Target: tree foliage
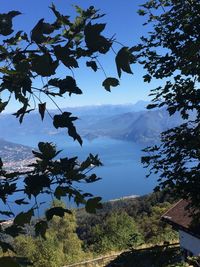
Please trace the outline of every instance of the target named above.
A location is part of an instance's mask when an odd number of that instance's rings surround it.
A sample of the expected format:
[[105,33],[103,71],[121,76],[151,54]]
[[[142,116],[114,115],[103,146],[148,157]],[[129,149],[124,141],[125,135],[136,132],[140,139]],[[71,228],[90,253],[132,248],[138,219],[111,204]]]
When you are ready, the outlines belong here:
[[[75,214],[74,213],[70,214],[65,214],[63,218],[55,217],[48,224],[49,228],[45,234],[45,239],[43,239],[39,236],[21,235],[17,237],[14,241],[14,247],[18,256],[22,257],[26,257],[31,264],[36,267],[43,267],[47,266],[56,267],[80,261],[86,256],[82,249],[82,241],[78,237],[76,233],[76,221]],[[61,203],[56,203],[59,204],[63,207],[66,207]]]
[[[96,257],[105,253],[111,253],[114,251],[121,251],[129,249],[138,249],[144,242],[149,245],[155,245],[162,244],[166,242],[177,242],[178,237],[175,231],[172,230],[170,226],[160,221],[161,216],[171,204],[165,201],[169,198],[160,192],[134,199],[129,199],[112,202],[103,203],[103,208],[95,214],[89,214],[83,208],[73,210],[71,214],[65,214],[63,218],[55,217],[48,223],[48,228],[43,238],[39,237],[36,230],[34,233],[34,224],[27,226],[25,235],[20,235],[14,239],[14,248],[19,259],[24,262],[26,256],[26,261],[34,266],[52,266],[57,267],[84,261]],[[55,200],[52,207],[57,206],[66,208],[64,203]],[[158,256],[154,255],[154,262]],[[38,221],[39,225],[45,222]],[[165,260],[165,265],[168,263]]]
[[[85,10],[75,6],[77,16],[73,19],[66,15],[60,13],[53,3],[50,8],[55,18],[53,22],[47,22],[41,18],[30,32],[17,31],[13,30],[13,22],[21,13],[17,11],[11,11],[0,15],[0,91],[1,95],[0,102],[0,112],[6,109],[13,98],[21,107],[13,114],[22,124],[25,115],[37,109],[42,119],[48,114],[52,119],[52,126],[56,128],[65,128],[69,136],[82,145],[82,140],[75,127],[74,122],[78,119],[69,112],[62,111],[56,101],[60,97],[68,95],[84,93],[79,87],[73,71],[79,67],[80,63],[85,62],[85,66],[95,72],[100,69],[105,72],[98,60],[99,56],[103,56],[108,53],[115,42],[114,38],[109,38],[102,35],[107,24],[95,22],[104,16],[92,6]],[[60,151],[57,151],[56,146],[51,143],[39,142],[37,151],[32,151],[36,162],[30,165],[30,171],[9,172],[5,170],[2,159],[0,159],[0,198],[4,207],[0,212],[2,216],[14,217],[13,225],[5,229],[1,228],[1,236],[15,236],[21,232],[23,227],[30,222],[40,204],[37,200],[39,196],[45,193],[59,199],[66,196],[74,201],[77,205],[81,204],[85,205],[88,212],[95,212],[97,208],[101,208],[101,197],[94,197],[89,193],[81,191],[76,185],[82,182],[91,184],[101,178],[90,172],[93,168],[102,165],[97,155],[90,155],[81,163],[77,157],[58,158]],[[36,224],[35,228],[36,234],[44,237],[48,226],[47,222],[55,216],[64,217],[69,210],[60,206],[52,208],[46,212],[46,217]],[[134,60],[128,47],[122,47],[116,55],[116,64],[119,77],[123,71],[131,74],[130,65]],[[109,77],[105,74],[105,80],[102,84],[106,90],[110,91],[111,86],[118,86],[119,80],[115,77]],[[27,205],[23,212],[15,215],[8,203],[11,196],[16,205]],[[59,113],[52,115],[48,108],[48,99],[54,103]],[[62,77],[59,71],[64,69],[66,70]],[[38,88],[38,81],[42,81]],[[19,192],[23,198],[19,197]]]
[[122,250],[139,245],[143,242],[142,235],[139,231],[134,219],[129,216],[126,212],[118,213],[113,211],[110,215],[106,216],[102,223],[96,224],[92,229],[92,234],[93,238],[91,246],[92,250],[96,253],[103,253],[113,251],[118,251]]
[[152,194],[132,199],[128,199],[103,203],[103,208],[95,214],[86,213],[84,209],[78,209],[76,213],[77,217],[77,233],[80,239],[83,240],[83,246],[84,250],[97,254],[108,253],[112,251],[126,250],[130,248],[139,248],[142,244],[155,245],[162,244],[166,242],[172,243],[177,242],[178,238],[177,233],[167,224],[161,221],[161,216],[175,201],[169,198],[169,194],[167,195],[163,192],[157,192]]
[[[142,158],[142,162],[148,167],[150,167],[150,173],[159,173],[159,185],[156,189],[161,189],[165,188],[174,192],[177,197],[182,197],[191,200],[192,206],[199,208],[200,195],[199,192],[200,185],[199,181],[200,161],[199,146],[200,112],[199,103],[200,99],[199,80],[200,82],[199,55],[199,39],[200,33],[199,22],[200,2],[195,0],[178,1],[170,0],[151,0],[140,6],[139,15],[147,17],[146,23],[151,29],[147,36],[141,36],[141,43],[135,46],[131,49],[140,64],[142,64],[147,73],[143,77],[145,82],[149,82],[154,78],[160,80],[160,86],[151,90],[152,104],[148,108],[166,108],[171,116],[178,111],[185,121],[182,125],[169,130],[161,134],[161,143],[155,146],[145,148],[146,156]],[[191,119],[190,114],[195,115],[195,119]]]
[[154,244],[156,244],[154,245],[166,243],[164,242],[171,243],[175,242],[178,240],[178,236],[177,232],[173,231],[171,227],[165,223],[161,221],[161,216],[171,207],[170,203],[164,202],[166,203],[158,204],[155,206],[151,207],[151,210],[149,214],[142,214],[137,220],[138,225],[140,225],[140,231],[143,233],[144,237],[145,244]]

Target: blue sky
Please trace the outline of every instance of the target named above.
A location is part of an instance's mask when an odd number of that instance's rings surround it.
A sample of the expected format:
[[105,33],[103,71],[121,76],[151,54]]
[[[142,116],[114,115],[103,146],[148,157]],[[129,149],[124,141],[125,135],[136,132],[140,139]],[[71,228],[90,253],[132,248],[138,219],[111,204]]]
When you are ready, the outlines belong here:
[[[115,104],[134,103],[141,99],[148,100],[148,95],[150,88],[154,88],[158,84],[158,80],[149,85],[143,82],[142,76],[145,74],[141,67],[137,65],[133,65],[132,68],[134,75],[130,75],[123,73],[120,83],[120,86],[113,88],[112,93],[105,91],[101,84],[105,78],[103,72],[95,73],[84,66],[79,69],[74,71],[78,86],[82,89],[83,95],[68,97],[57,101],[61,107],[74,106],[105,104]],[[104,34],[108,37],[110,37],[116,34],[116,39],[120,42],[127,46],[131,46],[135,44],[139,41],[139,37],[147,31],[143,25],[145,19],[137,14],[138,6],[146,1],[138,0],[120,0],[116,1],[106,0],[54,0],[53,2],[56,6],[61,13],[73,16],[75,14],[73,5],[78,5],[85,8],[91,5],[93,5],[107,15],[101,19],[101,22],[107,22],[107,27]],[[47,21],[53,21],[54,16],[48,7],[51,5],[52,1],[48,0],[37,0],[33,1],[21,0],[9,0],[5,1],[1,1],[1,13],[10,11],[11,10],[20,10],[23,14],[14,19],[14,27],[17,31],[22,29],[28,32],[32,29],[39,19],[43,18]],[[111,51],[110,55],[99,59],[105,70],[108,76],[117,77],[116,67],[114,61],[115,55]],[[10,106],[8,111],[12,111],[15,106],[13,101],[11,106]],[[116,45],[115,48],[116,51],[120,49],[120,45]],[[66,75],[71,75],[71,73],[66,69]]]

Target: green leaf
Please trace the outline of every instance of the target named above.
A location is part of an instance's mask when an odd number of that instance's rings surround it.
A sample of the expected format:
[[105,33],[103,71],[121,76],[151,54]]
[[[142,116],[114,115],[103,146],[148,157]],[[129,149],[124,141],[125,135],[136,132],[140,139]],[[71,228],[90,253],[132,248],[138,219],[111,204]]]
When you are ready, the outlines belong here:
[[2,102],[0,98],[0,113],[4,110],[8,103],[8,101]]
[[14,258],[8,256],[6,257],[1,257],[0,260],[0,267],[20,267],[20,265],[18,264]]
[[91,25],[93,24],[89,23],[86,26],[85,30],[86,40],[87,38],[91,39],[92,37],[100,35],[100,34],[105,28],[106,24],[97,24]]
[[19,121],[21,124],[25,115],[26,114],[34,110],[35,109],[29,109],[29,110],[27,109],[28,107],[27,99],[26,98],[22,98],[22,103],[24,103],[23,107],[19,109],[16,113],[14,113],[12,114],[16,116],[16,118],[19,118]]
[[44,118],[45,113],[46,109],[46,102],[44,103],[40,103],[38,104],[39,112],[41,116],[42,121]]
[[9,35],[13,32],[12,25],[12,19],[16,16],[22,14],[18,11],[10,11],[9,13],[5,14],[0,14],[0,34],[4,35],[5,36]]
[[53,2],[50,8],[53,12],[54,14],[57,18],[57,22],[60,24],[64,25],[68,25],[70,24],[69,17],[70,16],[64,16],[59,13],[56,9],[55,4],[54,6]]
[[24,182],[26,186],[24,192],[30,197],[32,194],[35,197],[41,193],[44,189],[45,188],[49,188],[51,183],[51,181],[47,174],[37,174],[33,175],[28,175],[24,180]]
[[66,196],[69,191],[69,188],[68,187],[58,186],[55,191],[54,194],[55,197],[60,200],[62,196],[63,197]]
[[45,42],[50,37],[48,36],[47,37],[42,34],[49,34],[47,35],[51,34],[55,29],[52,25],[48,23],[44,23],[44,19],[40,19],[36,25],[33,29],[31,33],[31,41],[33,41],[37,43],[38,44]]
[[72,122],[78,119],[76,118],[78,117],[71,117],[70,118],[71,114],[70,112],[65,112],[60,115],[55,115],[53,119],[53,124],[56,129],[59,128],[68,128],[68,132],[69,136],[73,137],[74,140],[77,140],[82,146],[82,140],[80,136],[76,131],[76,129],[73,124]]
[[36,158],[38,158],[45,161],[46,163],[56,157],[61,151],[61,150],[56,151],[56,147],[53,143],[45,142],[40,142],[38,143],[38,147],[40,151],[41,152],[33,151],[32,149],[32,152]]
[[98,68],[96,62],[94,61],[87,61],[86,63],[87,67],[90,67],[96,72]]
[[147,74],[143,76],[144,82],[146,82],[150,83],[152,78],[149,74]]
[[56,70],[58,66],[58,61],[53,61],[50,55],[46,54],[45,54],[41,56],[37,55],[34,55],[32,58],[32,70],[38,74],[44,77],[54,75]]
[[45,221],[41,221],[37,223],[36,222],[35,229],[36,236],[41,236],[45,239],[46,238],[45,235],[48,228],[48,223]]
[[118,74],[118,76],[121,77],[121,71],[123,70],[125,72],[132,74],[132,71],[130,67],[130,64],[133,63],[133,57],[128,48],[129,47],[124,47],[122,48],[121,48],[117,54],[116,59],[115,58]]
[[104,86],[105,90],[109,91],[110,93],[111,89],[110,91],[111,87],[110,89],[111,85],[113,87],[115,87],[119,85],[119,80],[115,78],[109,77],[105,79],[102,84]]
[[78,63],[75,58],[75,57],[71,55],[71,52],[68,47],[62,47],[59,45],[57,46],[55,46],[54,49],[55,54],[58,60],[62,60],[61,61],[66,67],[71,68],[78,68]]
[[76,82],[74,78],[70,76],[66,76],[66,78],[64,79],[58,79],[56,78],[49,80],[48,85],[54,86],[59,88],[60,90],[60,92],[59,92],[61,95],[67,92],[69,92],[70,97],[72,93],[73,94],[82,94],[82,92],[80,88],[78,87],[77,86]]
[[61,207],[56,207],[52,208],[46,211],[46,217],[49,222],[53,217],[53,216],[57,216],[62,217],[66,214],[64,213],[68,213],[71,214],[71,211],[67,209],[65,209]]
[[3,41],[6,43],[12,45],[17,45],[19,41],[20,42],[22,40],[21,33],[22,35],[22,31],[18,31],[15,35],[15,36],[12,37]]
[[26,212],[22,212],[17,215],[14,220],[14,224],[16,224],[20,226],[24,226],[24,224],[29,224],[31,220],[32,216],[34,216],[34,212],[33,209],[30,209],[30,210]]
[[102,179],[96,176],[98,175],[95,174],[93,174],[89,176],[84,180],[88,183],[92,183],[95,182],[99,180],[100,180]]
[[88,23],[85,28],[84,32],[85,36],[85,41],[86,45],[91,52],[94,52],[99,51],[99,52],[104,54],[108,52],[112,44],[112,42],[99,34],[105,29],[106,24],[96,24],[92,25],[91,23]]
[[95,197],[93,198],[89,198],[91,199],[87,200],[85,208],[88,213],[96,213],[96,209],[101,209],[102,207],[102,203],[99,202],[103,199],[100,197]]

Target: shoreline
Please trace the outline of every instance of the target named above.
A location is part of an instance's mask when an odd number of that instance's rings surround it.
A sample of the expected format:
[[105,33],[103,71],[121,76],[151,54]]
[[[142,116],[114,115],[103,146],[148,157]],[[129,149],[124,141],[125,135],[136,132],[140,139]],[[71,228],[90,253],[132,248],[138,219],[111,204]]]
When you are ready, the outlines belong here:
[[119,198],[108,200],[108,202],[113,202],[122,200],[133,199],[140,197],[140,195],[131,195],[127,196],[124,196]]

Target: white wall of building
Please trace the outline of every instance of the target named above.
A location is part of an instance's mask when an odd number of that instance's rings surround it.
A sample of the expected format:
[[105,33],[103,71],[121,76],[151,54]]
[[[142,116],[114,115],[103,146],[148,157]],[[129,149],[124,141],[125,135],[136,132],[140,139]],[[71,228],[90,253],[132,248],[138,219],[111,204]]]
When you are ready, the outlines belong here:
[[197,238],[183,231],[179,230],[180,246],[185,249],[193,253],[194,256],[196,256],[200,255],[200,239]]

